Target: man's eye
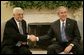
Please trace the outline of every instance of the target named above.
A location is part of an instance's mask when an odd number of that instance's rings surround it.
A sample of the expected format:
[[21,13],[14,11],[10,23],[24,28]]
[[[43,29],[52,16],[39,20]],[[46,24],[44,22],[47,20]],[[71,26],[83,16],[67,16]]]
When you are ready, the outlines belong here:
[[60,13],[63,14],[63,12]]

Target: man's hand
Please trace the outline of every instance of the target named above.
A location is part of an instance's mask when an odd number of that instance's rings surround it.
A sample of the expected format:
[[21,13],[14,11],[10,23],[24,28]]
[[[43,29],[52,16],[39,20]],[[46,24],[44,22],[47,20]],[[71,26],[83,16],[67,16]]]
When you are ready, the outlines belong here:
[[28,43],[26,42],[21,42],[22,45],[26,45]]
[[29,35],[29,40],[31,40],[33,42],[37,41],[37,39],[35,35]]
[[64,49],[64,53],[69,53],[71,50],[73,46],[69,45]]

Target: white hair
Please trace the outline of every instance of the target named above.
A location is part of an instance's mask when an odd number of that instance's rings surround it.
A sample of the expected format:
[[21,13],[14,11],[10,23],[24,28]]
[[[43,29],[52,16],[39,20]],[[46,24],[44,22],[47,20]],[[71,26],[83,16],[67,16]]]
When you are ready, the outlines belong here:
[[19,7],[15,7],[13,10],[13,14],[15,14],[17,12],[22,11],[23,13],[23,9]]

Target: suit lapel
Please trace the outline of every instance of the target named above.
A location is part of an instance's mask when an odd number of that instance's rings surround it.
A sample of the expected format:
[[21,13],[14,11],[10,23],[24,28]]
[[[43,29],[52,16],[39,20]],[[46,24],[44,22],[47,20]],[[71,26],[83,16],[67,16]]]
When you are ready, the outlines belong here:
[[58,20],[57,25],[57,29],[60,36],[60,20]]
[[12,18],[13,24],[16,30],[19,32],[18,26],[17,25],[14,19],[15,18]]
[[60,26],[60,18],[56,23],[55,28],[56,26],[55,30],[56,28],[57,37],[61,42],[61,37]]
[[54,30],[56,30],[56,32],[58,35],[59,36],[58,39],[60,39],[60,20],[58,20],[54,25]]
[[66,31],[68,27],[69,29],[70,23],[68,17],[66,20],[66,25],[65,29]]
[[24,22],[22,20],[22,25],[23,33],[25,33],[25,28],[26,30]]

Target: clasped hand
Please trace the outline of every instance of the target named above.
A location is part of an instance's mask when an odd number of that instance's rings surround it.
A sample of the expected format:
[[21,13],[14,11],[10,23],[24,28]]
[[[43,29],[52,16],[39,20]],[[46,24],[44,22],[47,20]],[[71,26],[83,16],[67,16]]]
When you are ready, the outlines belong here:
[[31,40],[33,42],[37,41],[37,39],[35,35],[29,35],[29,40]]

